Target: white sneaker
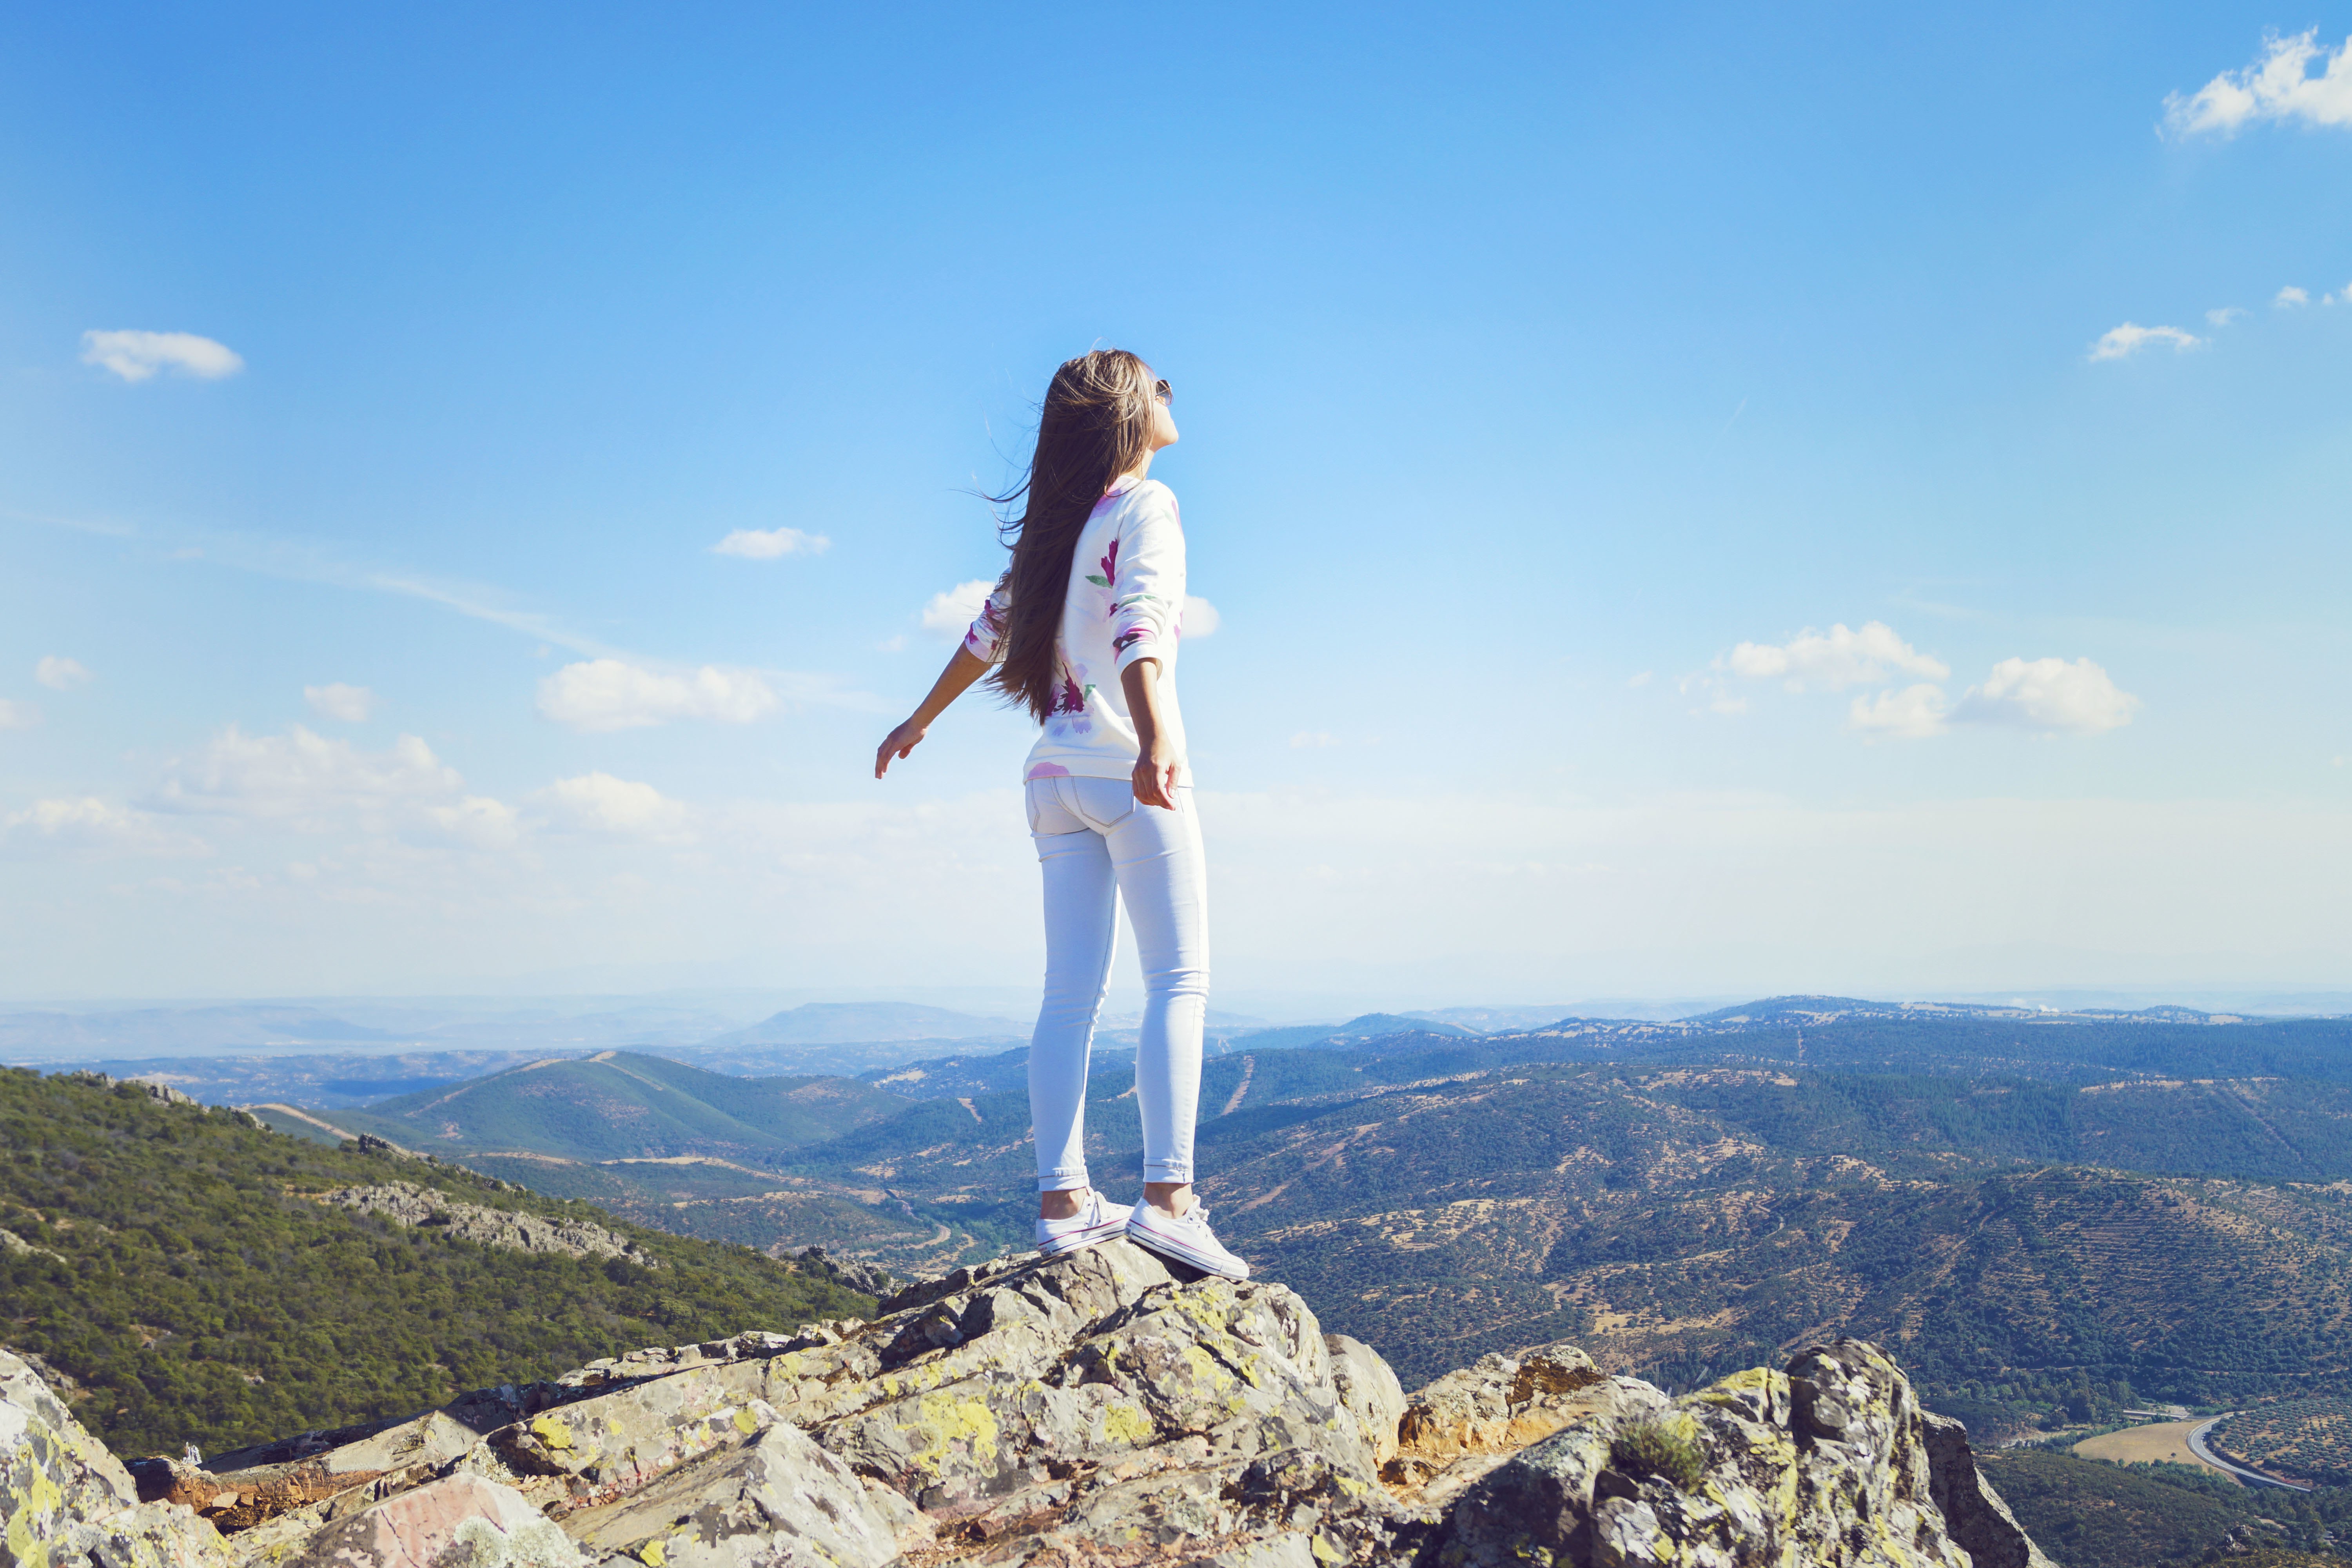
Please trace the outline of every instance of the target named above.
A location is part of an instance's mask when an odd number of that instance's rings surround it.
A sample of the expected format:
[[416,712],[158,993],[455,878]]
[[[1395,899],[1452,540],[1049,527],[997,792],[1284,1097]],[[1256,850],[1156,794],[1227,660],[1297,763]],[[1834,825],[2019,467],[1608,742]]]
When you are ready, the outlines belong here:
[[1207,1222],[1207,1206],[1197,1202],[1179,1219],[1148,1204],[1136,1205],[1127,1224],[1127,1238],[1156,1253],[1227,1279],[1244,1280],[1250,1276],[1249,1265],[1223,1247],[1214,1237]]
[[1091,1191],[1076,1215],[1062,1219],[1038,1219],[1034,1231],[1037,1251],[1047,1257],[1085,1249],[1121,1234],[1129,1224],[1130,1207],[1107,1202],[1098,1191]]

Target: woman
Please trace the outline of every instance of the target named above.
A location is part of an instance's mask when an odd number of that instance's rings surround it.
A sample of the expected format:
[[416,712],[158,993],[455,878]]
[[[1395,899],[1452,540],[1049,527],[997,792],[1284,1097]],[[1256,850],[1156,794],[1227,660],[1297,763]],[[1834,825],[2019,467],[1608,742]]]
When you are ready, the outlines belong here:
[[[1173,679],[1185,587],[1184,542],[1173,492],[1147,476],[1155,453],[1178,440],[1168,384],[1131,353],[1099,350],[1065,363],[1051,380],[1027,480],[1000,503],[1026,496],[1022,516],[1005,525],[1013,560],[926,700],[878,748],[877,778],[923,739],[931,721],[982,675],[1044,725],[1024,771],[1029,821],[1044,872],[1047,972],[1028,1065],[1041,1200],[1035,1243],[1047,1255],[1087,1247],[1121,1233],[1156,1252],[1227,1279],[1247,1279],[1248,1265],[1218,1244],[1191,1188],[1207,973],[1204,863]],[[1123,900],[1135,931],[1148,990],[1134,1082],[1144,1134],[1144,1202],[1129,1209],[1093,1190],[1085,1160],[1083,1118],[1089,1046],[1113,955],[1118,909]]]

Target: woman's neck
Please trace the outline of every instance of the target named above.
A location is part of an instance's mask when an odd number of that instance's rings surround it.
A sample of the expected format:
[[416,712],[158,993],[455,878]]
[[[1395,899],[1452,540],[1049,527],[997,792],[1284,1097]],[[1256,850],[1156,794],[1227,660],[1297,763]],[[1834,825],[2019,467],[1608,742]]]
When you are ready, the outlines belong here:
[[1155,452],[1148,450],[1134,466],[1113,479],[1111,489],[1128,481],[1140,482],[1147,478]]

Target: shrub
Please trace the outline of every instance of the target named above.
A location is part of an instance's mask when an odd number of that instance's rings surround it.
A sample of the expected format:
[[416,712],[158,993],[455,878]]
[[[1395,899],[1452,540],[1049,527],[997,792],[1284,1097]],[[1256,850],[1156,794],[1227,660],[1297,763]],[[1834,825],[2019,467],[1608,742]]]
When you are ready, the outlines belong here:
[[1698,1445],[1690,1438],[1677,1434],[1664,1423],[1647,1422],[1621,1430],[1611,1441],[1612,1465],[1631,1476],[1654,1476],[1668,1481],[1685,1492],[1696,1489],[1704,1475],[1706,1462]]

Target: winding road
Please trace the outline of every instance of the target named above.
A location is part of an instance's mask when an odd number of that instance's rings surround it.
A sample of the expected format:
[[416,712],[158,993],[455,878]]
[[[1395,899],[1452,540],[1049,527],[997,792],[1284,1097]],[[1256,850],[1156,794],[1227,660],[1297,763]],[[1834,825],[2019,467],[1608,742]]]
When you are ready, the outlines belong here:
[[2314,1489],[2311,1486],[2285,1481],[2241,1466],[2220,1457],[2211,1450],[2205,1440],[2207,1435],[2223,1417],[2214,1417],[2193,1426],[2186,1436],[2187,1444],[2196,1456],[2208,1464],[2233,1475],[2248,1484],[2301,1492]]

